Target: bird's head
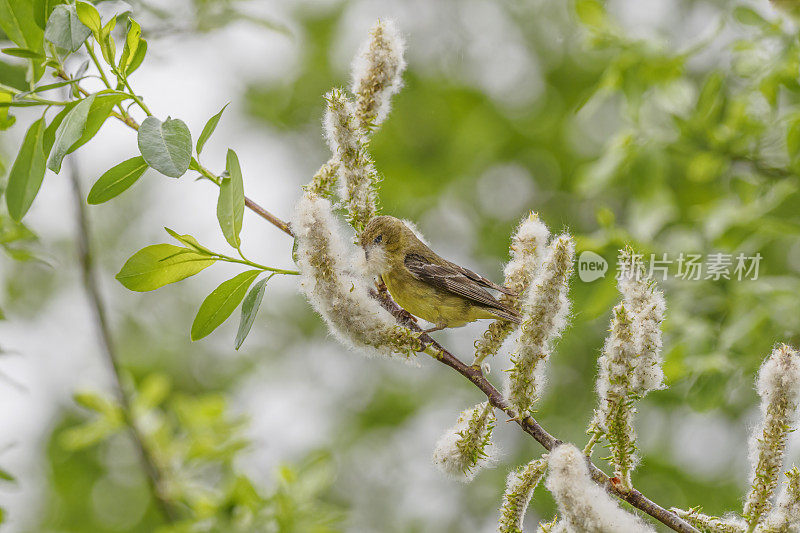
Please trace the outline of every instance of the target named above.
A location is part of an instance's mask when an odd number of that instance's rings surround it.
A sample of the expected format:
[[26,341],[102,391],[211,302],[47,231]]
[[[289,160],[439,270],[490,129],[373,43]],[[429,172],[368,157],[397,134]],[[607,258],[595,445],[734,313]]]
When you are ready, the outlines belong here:
[[406,250],[410,244],[417,242],[417,237],[410,228],[401,220],[391,216],[376,216],[369,221],[361,234],[360,243],[365,252],[367,261],[373,271],[379,273],[384,272],[388,265],[387,258],[392,257]]

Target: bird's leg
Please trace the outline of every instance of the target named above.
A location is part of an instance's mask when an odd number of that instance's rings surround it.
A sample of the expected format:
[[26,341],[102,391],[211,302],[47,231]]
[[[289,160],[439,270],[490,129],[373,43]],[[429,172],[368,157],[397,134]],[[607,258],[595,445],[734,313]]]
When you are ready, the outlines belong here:
[[426,329],[422,331],[422,333],[427,334],[445,329],[447,326],[447,324],[443,322],[439,322],[435,327]]

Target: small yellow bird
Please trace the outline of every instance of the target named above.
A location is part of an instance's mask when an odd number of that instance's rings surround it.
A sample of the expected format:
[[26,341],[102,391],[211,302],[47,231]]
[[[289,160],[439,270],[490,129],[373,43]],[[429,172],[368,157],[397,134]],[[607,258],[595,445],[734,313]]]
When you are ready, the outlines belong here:
[[516,297],[514,292],[441,257],[424,244],[403,221],[391,216],[377,216],[370,220],[361,235],[360,243],[365,252],[368,268],[382,279],[397,304],[412,314],[437,325],[425,332],[431,332],[450,327],[458,327],[479,319],[503,318],[520,324],[520,316],[515,310],[497,300],[487,289],[495,290]]

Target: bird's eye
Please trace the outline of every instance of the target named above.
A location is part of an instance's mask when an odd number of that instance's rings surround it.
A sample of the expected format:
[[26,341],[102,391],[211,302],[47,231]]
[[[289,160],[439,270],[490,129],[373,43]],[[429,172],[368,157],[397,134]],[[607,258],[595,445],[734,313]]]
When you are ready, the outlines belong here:
[[382,242],[382,235],[377,235],[379,236],[375,237],[374,242],[376,244],[378,244]]

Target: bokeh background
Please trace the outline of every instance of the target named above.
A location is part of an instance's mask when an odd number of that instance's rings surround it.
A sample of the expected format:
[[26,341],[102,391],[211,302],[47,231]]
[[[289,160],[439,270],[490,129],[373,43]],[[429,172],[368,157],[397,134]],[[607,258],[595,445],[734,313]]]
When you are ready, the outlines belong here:
[[[754,373],[775,342],[800,343],[800,218],[797,170],[800,140],[800,48],[796,23],[765,0],[612,0],[608,2],[409,0],[319,1],[153,0],[129,3],[150,44],[147,60],[131,81],[156,115],[180,117],[197,136],[207,118],[231,102],[202,159],[208,168],[221,169],[228,146],[239,152],[247,195],[287,220],[302,186],[329,155],[320,131],[324,92],[349,83],[349,63],[376,18],[394,18],[406,36],[408,68],[391,114],[372,141],[384,212],[414,220],[442,255],[499,280],[513,226],[532,209],[556,232],[570,230],[580,245],[615,263],[617,250],[628,243],[642,253],[761,253],[758,281],[681,281],[672,276],[662,285],[668,302],[664,355],[668,389],[647,396],[636,419],[642,461],[633,478],[637,488],[665,507],[701,505],[711,515],[738,509],[747,483],[746,437],[757,415]],[[497,424],[497,463],[466,485],[442,477],[429,460],[436,440],[462,410],[482,400],[477,390],[448,369],[420,356],[418,368],[348,352],[334,342],[289,278],[271,280],[256,324],[241,350],[234,351],[235,317],[203,341],[189,342],[189,326],[203,297],[238,270],[223,264],[151,293],[130,293],[112,278],[129,255],[148,244],[169,241],[163,226],[194,235],[214,249],[226,249],[215,218],[216,189],[187,175],[176,181],[151,172],[116,201],[89,208],[94,253],[126,382],[137,388],[137,411],[188,519],[170,531],[274,531],[439,532],[494,531],[507,471],[539,455],[539,445],[509,424]],[[0,483],[1,530],[12,532],[150,532],[163,526],[127,435],[73,399],[109,395],[111,381],[78,269],[76,212],[67,175],[49,175],[22,229],[0,214],[0,283],[0,467],[15,480]],[[553,434],[582,445],[593,406],[596,363],[617,293],[611,274],[595,282],[572,281],[572,321],[550,364],[550,382],[536,417]],[[84,189],[113,164],[136,154],[135,135],[110,120],[96,139],[72,156]],[[248,257],[273,266],[292,268],[291,239],[248,212],[241,237]],[[486,323],[437,334],[462,359],[471,359],[474,341]],[[21,111],[16,125],[0,136],[3,169],[6,173],[33,114]],[[555,513],[552,499],[540,486],[528,514],[529,529]],[[491,379],[501,384],[509,346],[491,362]],[[3,79],[21,74],[16,62],[5,57],[0,69]],[[125,10],[122,2],[98,2],[104,15]],[[796,461],[800,447],[793,442],[789,459]]]

